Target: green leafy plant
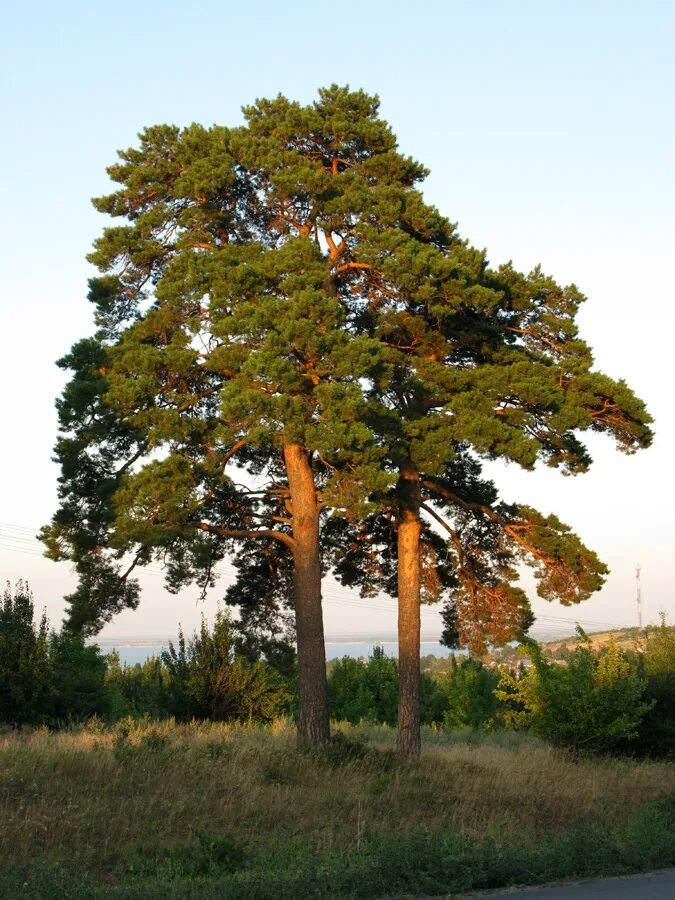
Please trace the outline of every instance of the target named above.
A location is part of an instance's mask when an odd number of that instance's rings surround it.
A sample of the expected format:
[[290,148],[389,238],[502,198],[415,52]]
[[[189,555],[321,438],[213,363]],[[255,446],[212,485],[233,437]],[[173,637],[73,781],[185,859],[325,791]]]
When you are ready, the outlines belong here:
[[643,698],[647,681],[641,677],[633,660],[612,642],[599,653],[593,651],[591,643],[579,627],[579,645],[568,657],[565,665],[547,662],[536,642],[530,642],[523,647],[523,653],[531,659],[531,667],[517,674],[502,670],[497,696],[508,705],[504,716],[507,726],[527,729],[557,744],[582,752],[601,752],[615,749],[623,742],[637,738],[641,721],[653,704]]

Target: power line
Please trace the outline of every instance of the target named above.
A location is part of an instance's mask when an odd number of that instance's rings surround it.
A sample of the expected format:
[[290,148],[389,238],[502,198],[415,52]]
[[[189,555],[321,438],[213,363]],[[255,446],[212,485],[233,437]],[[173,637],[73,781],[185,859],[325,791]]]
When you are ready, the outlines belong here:
[[16,524],[12,523],[0,522],[0,527],[5,527],[14,530],[18,530],[27,531],[31,533],[36,533],[40,529],[27,526],[23,526]]
[[[7,550],[11,552],[43,557],[43,552],[39,549],[40,543],[37,537],[39,529],[0,521],[0,550]],[[381,595],[373,599],[354,596],[337,596],[334,591],[324,590],[322,599],[328,604],[341,606],[348,608],[377,612],[396,613],[396,602],[394,598],[388,599]],[[549,622],[562,628],[577,623],[583,626],[602,627],[613,629],[625,627],[617,623],[549,615],[537,614],[536,621],[542,624]],[[157,577],[166,577],[166,570],[152,565],[139,567],[138,574],[147,574]],[[221,574],[235,578],[238,573],[236,567],[226,562],[220,562],[217,568]],[[440,611],[439,607],[422,604],[420,611],[422,618],[431,616],[435,619]],[[637,572],[639,592],[639,566]],[[641,626],[641,613],[640,609],[640,628]]]

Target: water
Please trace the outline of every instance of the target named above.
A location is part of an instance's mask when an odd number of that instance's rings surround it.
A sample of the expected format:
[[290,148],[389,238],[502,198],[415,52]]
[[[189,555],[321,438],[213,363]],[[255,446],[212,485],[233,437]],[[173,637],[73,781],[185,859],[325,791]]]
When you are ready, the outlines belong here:
[[[334,643],[326,642],[326,656],[328,660],[339,658],[346,656],[357,658],[371,656],[375,647],[382,647],[387,656],[398,657],[398,643],[394,641],[376,641],[372,642],[365,641],[361,642]],[[437,642],[421,642],[420,647],[420,656],[432,654],[438,657],[445,657],[450,655],[451,651]]]
[[[352,642],[326,642],[326,656],[328,660],[341,658],[347,656],[355,658],[372,656],[374,648],[378,646],[382,647],[387,656],[398,656],[398,644],[394,641],[356,641]],[[132,665],[143,662],[151,656],[157,656],[168,646],[165,644],[150,644],[146,645],[121,646],[117,648],[122,664]],[[421,647],[421,656],[432,654],[438,657],[447,657],[451,651],[437,642],[422,642]],[[111,648],[105,647],[103,652],[109,652]]]
[[[119,654],[121,665],[133,665],[137,663],[142,663],[147,659],[153,656],[159,656],[162,650],[167,649],[166,645],[144,645],[140,646],[122,646],[115,648]],[[102,648],[105,653],[109,652],[109,648]]]

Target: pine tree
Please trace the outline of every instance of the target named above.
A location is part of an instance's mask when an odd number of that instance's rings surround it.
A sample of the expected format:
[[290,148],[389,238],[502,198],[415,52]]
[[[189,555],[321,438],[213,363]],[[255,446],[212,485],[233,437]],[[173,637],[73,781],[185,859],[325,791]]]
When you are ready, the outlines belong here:
[[170,641],[168,650],[162,652],[162,662],[168,674],[167,701],[169,712],[179,720],[206,719],[214,720],[269,721],[279,714],[289,699],[284,686],[276,673],[261,661],[250,662],[236,653],[230,616],[219,609],[211,630],[203,618],[199,629],[187,643],[181,628],[177,647]]
[[218,561],[235,550],[234,540],[280,543],[291,558],[298,654],[300,741],[321,746],[328,738],[320,580],[319,522],[322,509],[364,510],[366,496],[385,487],[389,476],[379,463],[380,449],[367,426],[363,388],[381,352],[379,340],[359,335],[355,324],[362,299],[351,292],[352,264],[340,235],[371,193],[386,198],[390,183],[415,177],[418,167],[396,155],[393,135],[377,115],[377,102],[363,93],[334,88],[321,92],[318,102],[305,108],[284,99],[261,101],[245,110],[246,124],[238,129],[154,126],[140,134],[140,146],[120,153],[120,162],[107,170],[120,189],[94,202],[99,210],[128,223],[105,229],[89,258],[103,273],[89,285],[98,327],[95,337],[78,342],[60,364],[74,373],[58,406],[62,433],[55,452],[61,464],[61,507],[43,534],[50,556],[74,560],[81,580],[70,598],[69,627],[94,631],[120,609],[138,604],[138,585],[131,576],[134,569],[158,558],[165,563],[172,590],[197,579],[206,590]]
[[[422,198],[415,198],[420,233],[390,226],[385,240],[364,241],[358,258],[369,262],[361,277],[363,292],[377,299],[368,312],[367,331],[389,346],[389,369],[372,386],[373,395],[392,412],[373,424],[383,444],[385,466],[398,477],[396,487],[380,500],[380,511],[349,541],[339,524],[335,567],[343,582],[372,592],[374,584],[398,597],[399,633],[399,751],[406,756],[419,754],[419,645],[421,600],[450,595],[444,611],[446,644],[484,651],[487,643],[501,644],[523,636],[533,619],[528,599],[517,583],[519,562],[533,566],[540,596],[566,604],[581,602],[602,586],[607,568],[556,515],[545,515],[530,507],[500,502],[495,485],[482,476],[482,460],[504,458],[530,470],[540,460],[571,475],[587,471],[592,460],[579,435],[587,429],[611,435],[620,449],[629,453],[652,442],[647,411],[626,385],[593,370],[591,350],[578,337],[575,316],[583,298],[574,286],[562,288],[538,269],[524,277],[508,266],[492,272],[483,257],[454,235],[448,222],[443,243],[425,239]],[[448,535],[446,548],[441,548],[430,522]],[[435,211],[427,208],[428,231],[438,220]],[[393,261],[388,242],[397,247]]]
[[[459,237],[453,225],[425,202],[415,186],[425,174],[420,166],[412,179],[391,185],[387,200],[355,218],[341,244],[351,272],[351,290],[363,298],[358,328],[382,344],[378,370],[370,383],[369,425],[379,435],[385,468],[396,481],[396,488],[378,497],[379,515],[356,527],[335,522],[336,569],[343,580],[372,592],[375,582],[399,597],[399,748],[404,755],[419,753],[419,644],[421,596],[437,599],[444,590],[453,592],[445,611],[447,641],[479,649],[523,635],[532,620],[526,594],[517,585],[517,564],[523,561],[534,567],[540,595],[566,604],[580,602],[602,586],[607,568],[562,521],[526,506],[500,503],[495,485],[482,477],[482,460],[503,458],[531,470],[539,461],[573,475],[587,471],[592,458],[579,436],[586,430],[610,435],[620,450],[630,453],[651,443],[650,416],[627,385],[594,370],[591,350],[579,336],[575,317],[584,298],[573,284],[563,288],[538,268],[524,276],[509,264],[492,271],[484,254]],[[440,527],[450,538],[443,549],[427,523]]]

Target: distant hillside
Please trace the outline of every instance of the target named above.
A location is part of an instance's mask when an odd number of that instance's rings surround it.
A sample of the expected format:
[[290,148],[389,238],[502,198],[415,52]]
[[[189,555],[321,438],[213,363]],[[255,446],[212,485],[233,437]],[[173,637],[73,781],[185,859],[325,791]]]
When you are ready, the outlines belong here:
[[[634,627],[595,632],[585,632],[591,642],[593,649],[600,650],[612,639],[622,650],[637,650],[655,626],[648,626],[642,629]],[[546,659],[553,661],[562,661],[568,653],[573,651],[580,641],[578,635],[574,634],[567,637],[543,642],[539,642]],[[491,651],[487,656],[486,661],[488,665],[507,664],[514,664],[519,662],[521,658],[517,647],[508,646]],[[675,631],[675,626],[669,626],[669,630]]]

